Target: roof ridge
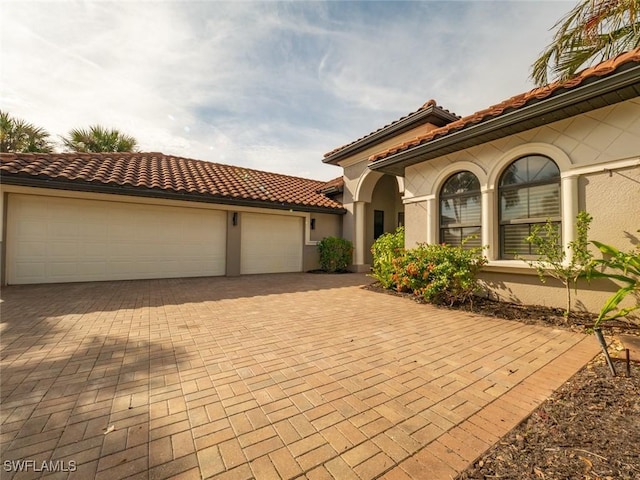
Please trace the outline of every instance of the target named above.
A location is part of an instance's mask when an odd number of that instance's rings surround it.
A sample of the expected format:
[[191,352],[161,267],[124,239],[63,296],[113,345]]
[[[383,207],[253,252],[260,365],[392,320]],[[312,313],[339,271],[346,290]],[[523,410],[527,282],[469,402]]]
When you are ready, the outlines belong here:
[[214,165],[231,169],[235,168],[253,172],[303,180],[312,182],[325,183],[324,181],[310,178],[257,169],[238,165],[226,164],[205,160],[186,157],[170,154],[165,154],[161,152],[147,152],[142,151],[138,152],[54,152],[50,153],[42,152],[1,152],[2,155],[16,154],[17,155],[41,156],[90,158],[94,156],[98,157],[139,156],[143,157],[154,156],[169,159],[181,160],[210,166]]
[[406,119],[419,113],[429,108],[436,108],[446,113],[454,116],[460,118],[460,116],[438,105],[435,99],[430,99],[422,105],[416,110],[409,113],[395,120],[348,143],[338,147],[324,154],[324,158],[327,158],[343,150],[356,143],[361,141],[405,120]]

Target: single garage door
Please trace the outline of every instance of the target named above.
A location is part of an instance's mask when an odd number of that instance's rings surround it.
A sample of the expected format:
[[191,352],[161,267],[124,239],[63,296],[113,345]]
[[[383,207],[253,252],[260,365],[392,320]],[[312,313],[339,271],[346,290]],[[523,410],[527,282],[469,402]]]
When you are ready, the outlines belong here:
[[226,255],[226,212],[201,209],[143,205],[115,202],[72,199],[14,194],[10,194],[8,204],[7,259],[8,263],[7,280],[10,284],[45,283],[224,275]]
[[303,231],[303,222],[301,217],[294,217],[278,215],[243,213],[241,221],[241,274],[296,272],[302,271]]

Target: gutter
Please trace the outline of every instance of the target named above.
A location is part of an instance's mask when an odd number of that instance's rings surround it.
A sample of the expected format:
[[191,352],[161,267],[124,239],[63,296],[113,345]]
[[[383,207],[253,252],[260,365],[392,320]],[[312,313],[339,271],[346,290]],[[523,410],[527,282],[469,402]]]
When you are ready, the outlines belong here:
[[106,185],[98,185],[86,182],[62,182],[54,180],[43,180],[30,177],[21,177],[2,173],[2,184],[9,185],[43,188],[71,191],[77,191],[93,193],[101,193],[163,199],[187,201],[203,203],[231,205],[249,207],[259,207],[280,210],[286,210],[317,213],[346,214],[346,209],[286,203],[281,203],[259,200],[242,199],[202,194],[181,193],[163,190],[121,187]]
[[[403,169],[408,166],[489,141],[507,136],[498,134],[500,130],[520,123],[540,118],[541,124],[545,123],[543,116],[562,109],[586,102],[596,97],[602,96],[629,87],[635,87],[640,96],[640,65],[636,64],[631,67],[602,79],[598,79],[574,89],[552,96],[529,105],[470,126],[464,127],[460,130],[382,159],[368,164],[371,170],[392,170]],[[476,137],[493,134],[491,138],[484,140]],[[621,97],[616,101],[606,103],[610,105],[626,99]],[[593,106],[583,113],[600,107]],[[526,127],[519,131],[536,127]],[[574,115],[567,114],[563,119]],[[506,135],[509,135],[517,132],[510,132]]]

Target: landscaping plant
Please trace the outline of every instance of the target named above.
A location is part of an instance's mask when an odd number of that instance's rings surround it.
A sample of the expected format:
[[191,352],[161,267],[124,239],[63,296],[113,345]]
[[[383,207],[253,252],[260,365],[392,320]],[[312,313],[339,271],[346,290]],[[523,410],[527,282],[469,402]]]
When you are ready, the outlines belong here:
[[[589,272],[589,278],[606,278],[620,282],[621,286],[603,305],[596,320],[594,327],[599,327],[603,321],[624,317],[640,308],[640,246],[629,252],[623,252],[612,246],[596,241],[591,241],[606,257],[593,262],[595,268]],[[636,304],[620,309],[620,303],[630,295],[636,295]]]
[[346,272],[352,261],[353,246],[351,241],[344,239],[330,236],[326,237],[319,241],[317,245],[320,255],[320,266],[322,270],[332,273],[339,272]]
[[569,242],[568,247],[572,254],[567,260],[567,253],[562,244],[560,231],[557,225],[549,221],[542,226],[534,226],[531,233],[525,240],[536,248],[538,256],[537,260],[525,260],[531,267],[535,268],[542,283],[546,283],[547,275],[555,278],[561,282],[565,288],[566,294],[566,304],[565,315],[568,319],[571,312],[571,290],[574,289],[577,293],[577,284],[579,279],[587,274],[591,267],[592,261],[592,255],[588,247],[588,233],[592,217],[586,211],[580,211],[576,218],[576,227],[577,235],[575,241]]
[[407,291],[422,297],[430,303],[451,305],[469,302],[479,289],[477,276],[482,267],[486,264],[486,259],[482,254],[482,248],[467,248],[463,246],[452,246],[444,244],[420,244],[416,248],[408,250],[404,254],[393,261],[394,271],[393,278],[397,291]]
[[398,227],[394,233],[386,233],[377,238],[371,248],[373,258],[371,275],[385,288],[396,288],[394,276],[395,270],[393,261],[404,253],[404,244],[405,238],[404,231],[404,227]]

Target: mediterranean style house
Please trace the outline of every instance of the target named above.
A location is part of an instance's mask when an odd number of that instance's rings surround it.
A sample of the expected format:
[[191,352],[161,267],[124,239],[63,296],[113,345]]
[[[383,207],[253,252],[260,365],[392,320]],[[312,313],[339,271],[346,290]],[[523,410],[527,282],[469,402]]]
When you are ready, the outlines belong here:
[[[367,272],[371,266],[371,245],[379,235],[405,225],[407,248],[422,242],[456,244],[473,234],[475,244],[484,246],[489,262],[482,276],[487,291],[499,298],[516,302],[560,306],[564,304],[563,290],[551,281],[542,286],[532,268],[516,258],[532,254],[524,240],[533,227],[549,219],[558,225],[565,246],[575,238],[575,216],[584,209],[594,217],[589,237],[627,250],[639,242],[640,214],[640,48],[585,70],[569,80],[537,88],[462,118],[429,101],[416,111],[325,155],[324,162],[342,167],[342,176],[328,183],[155,153],[51,154],[0,154],[1,283],[14,284],[224,275],[307,271],[318,267],[317,241],[327,236],[343,236],[354,243],[353,271]],[[577,298],[578,306],[595,312],[615,285],[596,281],[584,286]]]
[[[510,98],[498,104],[461,118],[440,107],[432,99],[416,111],[350,143],[325,154],[324,162],[343,167],[343,205],[346,210],[342,233],[355,244],[354,270],[368,271],[371,261],[370,247],[376,237],[401,225],[405,226],[406,246],[411,247],[421,242],[457,244],[470,235],[478,235],[472,243],[484,246],[489,262],[482,277],[488,292],[499,298],[515,302],[560,306],[564,305],[564,294],[559,285],[552,282],[542,285],[531,267],[514,257],[525,257],[532,253],[524,240],[534,226],[550,220],[559,226],[565,248],[575,237],[575,217],[583,209],[593,216],[589,237],[628,250],[639,243],[640,213],[640,49],[636,49],[583,71],[569,80],[550,84]],[[595,282],[584,287],[577,299],[579,307],[596,311],[614,286],[605,282]]]

